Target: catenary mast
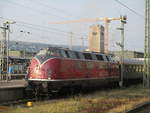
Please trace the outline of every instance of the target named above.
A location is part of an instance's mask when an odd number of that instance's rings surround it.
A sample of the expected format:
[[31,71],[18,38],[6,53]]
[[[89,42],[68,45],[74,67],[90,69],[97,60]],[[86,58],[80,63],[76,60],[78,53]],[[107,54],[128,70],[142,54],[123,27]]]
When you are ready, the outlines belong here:
[[145,43],[144,58],[144,67],[143,82],[144,88],[150,88],[150,0],[145,0]]

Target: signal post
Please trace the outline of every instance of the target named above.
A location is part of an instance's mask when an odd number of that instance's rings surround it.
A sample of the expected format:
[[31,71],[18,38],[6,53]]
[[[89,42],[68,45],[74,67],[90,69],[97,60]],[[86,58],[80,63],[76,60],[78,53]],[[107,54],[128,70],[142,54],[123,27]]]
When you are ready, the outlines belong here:
[[121,70],[121,73],[119,85],[121,87],[123,87],[123,83],[124,73],[124,24],[128,23],[126,22],[127,18],[126,16],[121,16],[121,27],[116,29],[121,30],[121,43],[119,45],[121,48],[121,55],[120,59],[121,67],[120,66]]

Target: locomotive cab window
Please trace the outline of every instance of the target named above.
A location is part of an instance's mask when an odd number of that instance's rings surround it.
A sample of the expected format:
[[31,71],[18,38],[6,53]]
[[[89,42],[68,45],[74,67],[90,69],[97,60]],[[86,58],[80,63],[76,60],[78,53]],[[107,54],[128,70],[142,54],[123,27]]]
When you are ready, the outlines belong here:
[[60,52],[62,56],[62,57],[66,58],[67,57],[64,50],[60,50]]
[[71,59],[72,58],[77,58],[74,52],[72,51],[68,51],[68,53]]
[[47,52],[48,57],[49,56],[53,56],[58,57],[60,56],[59,50],[55,49],[49,49]]
[[66,54],[67,58],[70,58],[70,56],[67,50],[64,50],[65,54]]
[[61,56],[59,50],[55,49],[47,48],[49,49],[44,49],[39,51],[39,53],[35,56],[40,56],[45,57],[43,56],[48,57],[54,56],[52,57],[57,57]]
[[47,50],[45,49],[43,49],[38,52],[40,53],[37,53],[37,56],[45,55],[47,52]]

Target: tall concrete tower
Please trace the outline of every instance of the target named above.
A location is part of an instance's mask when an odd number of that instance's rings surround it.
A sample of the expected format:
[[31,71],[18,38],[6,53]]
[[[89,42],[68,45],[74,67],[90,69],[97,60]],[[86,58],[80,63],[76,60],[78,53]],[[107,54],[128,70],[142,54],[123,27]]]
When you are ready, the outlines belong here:
[[104,53],[104,27],[101,25],[94,25],[90,26],[89,36],[88,43],[88,50],[94,52],[99,52]]

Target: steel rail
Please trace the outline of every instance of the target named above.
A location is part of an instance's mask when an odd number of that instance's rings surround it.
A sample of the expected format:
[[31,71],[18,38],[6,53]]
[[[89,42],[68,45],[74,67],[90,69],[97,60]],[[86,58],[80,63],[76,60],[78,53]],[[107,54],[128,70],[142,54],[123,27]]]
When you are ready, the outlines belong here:
[[148,102],[146,102],[142,104],[138,105],[135,107],[131,109],[124,113],[140,113],[148,107],[150,106],[150,101]]

